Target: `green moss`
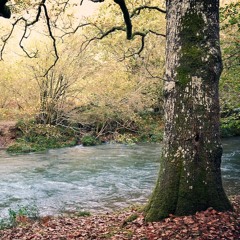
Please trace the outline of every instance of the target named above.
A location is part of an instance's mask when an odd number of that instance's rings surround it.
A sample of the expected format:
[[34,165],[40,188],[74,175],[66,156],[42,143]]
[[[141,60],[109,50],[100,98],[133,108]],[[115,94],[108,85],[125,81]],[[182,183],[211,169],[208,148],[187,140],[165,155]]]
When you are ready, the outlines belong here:
[[176,70],[177,74],[177,78],[180,84],[184,87],[190,82],[192,76],[194,75],[196,76],[201,74],[203,69],[204,69],[206,64],[203,57],[206,57],[208,52],[206,45],[204,30],[205,23],[201,14],[191,12],[186,14],[182,20],[182,25],[183,27],[180,33],[181,55],[179,62],[179,65]]
[[[169,150],[170,153],[165,160],[163,156],[162,158],[161,168],[158,181],[150,200],[150,201],[145,210],[146,214],[145,219],[148,221],[158,221],[170,215],[168,214],[181,215],[186,215],[193,214],[197,211],[205,210],[209,207],[213,207],[217,210],[231,210],[231,206],[227,199],[223,190],[220,186],[221,181],[220,173],[215,172],[221,169],[217,165],[220,160],[222,147],[212,146],[211,143],[202,148],[199,148],[195,157],[191,162],[186,156],[174,156],[174,150],[178,149],[173,144]],[[206,160],[209,164],[209,170],[206,172]],[[184,166],[184,161],[188,162]],[[173,150],[171,154],[171,149]]]
[[[168,158],[162,156],[161,161],[161,165],[159,177],[155,188],[148,204],[145,209],[146,217],[145,215],[145,220],[150,222],[154,221],[158,221],[165,218],[169,216],[170,213],[174,215],[177,204],[178,199],[179,181],[182,169],[182,162],[179,158],[179,162],[172,161]],[[165,168],[165,171],[162,169]]]
[[127,225],[128,223],[132,222],[138,218],[139,216],[139,215],[135,213],[129,216],[129,217],[125,219],[122,225],[123,227]]
[[[193,176],[194,174],[194,178],[187,179],[186,172],[181,180],[182,184],[180,184],[178,195],[178,200],[177,207],[175,213],[177,215],[183,215],[194,214],[196,211],[196,205],[198,210],[206,210],[208,206],[207,198],[208,200],[207,191],[207,186],[204,184],[206,180],[206,174],[205,170],[201,167],[199,163],[196,163],[191,165],[189,164],[190,169],[188,169],[189,173],[190,171]],[[188,184],[185,183],[188,181]]]

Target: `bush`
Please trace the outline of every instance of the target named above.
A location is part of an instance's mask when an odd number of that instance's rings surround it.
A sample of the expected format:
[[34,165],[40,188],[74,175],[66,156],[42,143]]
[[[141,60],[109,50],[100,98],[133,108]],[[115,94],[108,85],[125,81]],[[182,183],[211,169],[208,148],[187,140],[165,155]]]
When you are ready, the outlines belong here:
[[130,133],[124,133],[122,134],[117,134],[115,138],[115,141],[119,143],[128,144],[130,145],[138,142],[140,140],[137,137]]
[[81,142],[83,146],[94,146],[100,144],[100,142],[96,137],[88,135],[85,136],[84,136],[81,138]]
[[139,134],[139,141],[144,142],[161,142],[163,139],[163,121],[161,116],[159,115],[154,116],[154,115],[149,114],[147,115],[143,115],[139,121],[138,120]]
[[8,152],[17,153],[36,152],[43,151],[47,149],[58,148],[76,145],[77,141],[74,131],[70,129],[57,126],[42,124],[36,124],[33,120],[32,122],[18,122],[17,126],[19,130],[18,137],[15,144],[11,145],[7,150]]
[[40,218],[39,212],[38,208],[34,205],[32,206],[18,206],[18,209],[14,210],[10,208],[8,211],[8,217],[0,220],[0,230],[8,228],[14,227],[20,224],[25,224],[33,220],[36,220]]
[[76,215],[80,217],[84,217],[91,216],[91,213],[87,211],[79,211],[81,212],[77,212]]
[[223,137],[240,136],[240,112],[235,112],[229,116],[221,119],[221,136]]

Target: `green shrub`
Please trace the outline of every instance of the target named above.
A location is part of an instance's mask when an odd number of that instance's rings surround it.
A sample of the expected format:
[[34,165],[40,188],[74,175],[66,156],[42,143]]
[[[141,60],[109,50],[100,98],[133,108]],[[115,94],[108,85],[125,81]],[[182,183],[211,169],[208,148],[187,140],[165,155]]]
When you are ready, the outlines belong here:
[[136,136],[130,133],[125,133],[121,134],[117,134],[115,138],[115,141],[119,143],[128,144],[130,145],[133,144],[137,143],[139,140]]
[[19,224],[23,224],[32,220],[36,220],[40,218],[39,212],[38,208],[34,205],[32,206],[18,206],[18,209],[14,210],[10,208],[8,211],[8,217],[0,220],[0,230],[17,226]]
[[47,149],[58,148],[76,145],[77,141],[74,131],[70,129],[57,126],[54,126],[46,124],[36,124],[33,120],[28,122],[20,122],[16,125],[19,130],[18,134],[18,138],[15,144],[11,145],[7,150],[8,152],[15,153],[37,152],[46,150]]
[[240,136],[240,112],[237,112],[227,117],[221,119],[221,136],[224,137],[236,136]]
[[147,114],[149,115],[144,115],[140,118],[138,122],[139,134],[139,141],[144,142],[161,142],[163,139],[163,123],[161,116],[159,115],[153,116],[155,115]]
[[81,139],[81,142],[83,146],[94,146],[100,144],[99,140],[95,137],[94,136],[86,135],[87,136],[83,136]]
[[76,215],[80,217],[84,217],[91,216],[90,212],[86,211],[79,211],[81,212],[77,212]]

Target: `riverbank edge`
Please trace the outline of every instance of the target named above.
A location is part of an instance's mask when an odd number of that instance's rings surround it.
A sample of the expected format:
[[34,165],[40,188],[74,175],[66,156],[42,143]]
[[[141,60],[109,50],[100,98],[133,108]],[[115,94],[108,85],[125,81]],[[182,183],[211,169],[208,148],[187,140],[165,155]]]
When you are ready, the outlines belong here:
[[170,216],[162,221],[149,223],[144,221],[144,215],[142,211],[135,207],[130,207],[126,210],[113,213],[108,213],[99,215],[85,216],[86,217],[76,215],[52,217],[48,216],[41,218],[36,221],[32,221],[26,217],[18,218],[18,223],[15,227],[8,229],[0,230],[0,239],[8,240],[13,239],[60,239],[64,240],[79,239],[85,240],[94,239],[118,239],[123,240],[128,239],[137,240],[142,239],[146,240],[161,239],[165,240],[172,239],[239,239],[240,235],[240,195],[230,197],[234,208],[234,212],[219,212],[211,208],[197,213],[193,215],[185,216]]
[[[53,126],[37,124],[32,124],[28,125],[33,129],[25,131],[27,134],[20,128],[21,124],[25,124],[25,128],[29,126],[24,122],[10,121],[0,122],[0,150],[6,150],[12,153],[18,153],[39,152],[55,148],[69,147],[78,145],[89,146],[93,146],[109,142],[121,143],[128,144],[132,144],[146,142],[161,142],[163,137],[163,126],[157,129],[155,129],[150,133],[126,132],[122,132],[120,133],[116,131],[103,136],[98,135],[95,132],[87,131],[81,136],[75,134],[73,128],[63,127],[65,133],[62,134],[62,140],[61,136],[56,139],[52,135],[56,135],[57,126]],[[231,124],[231,131],[227,131],[226,124],[222,124],[221,133],[222,131],[222,137],[225,138],[239,136],[237,129],[235,135],[234,132]],[[29,134],[32,130],[34,137]],[[41,128],[37,127],[41,125]],[[23,136],[26,134],[29,136]],[[228,134],[231,132],[233,134]],[[38,136],[40,138],[39,142]]]

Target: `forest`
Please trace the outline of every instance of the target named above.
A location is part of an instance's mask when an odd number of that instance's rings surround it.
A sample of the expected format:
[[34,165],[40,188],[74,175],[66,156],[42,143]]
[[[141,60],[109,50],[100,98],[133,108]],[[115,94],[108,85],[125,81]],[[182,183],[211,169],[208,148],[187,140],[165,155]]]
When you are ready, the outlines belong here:
[[[0,103],[1,121],[16,120],[20,137],[17,143],[8,150],[16,152],[38,151],[48,146],[53,147],[72,145],[79,143],[90,145],[113,140],[119,142],[162,141],[163,95],[162,91],[164,79],[165,15],[155,10],[141,10],[141,17],[134,17],[133,22],[136,31],[145,33],[144,37],[136,35],[132,41],[126,40],[124,31],[117,31],[104,37],[100,35],[115,26],[123,25],[121,12],[112,2],[107,8],[103,5],[97,6],[97,12],[88,16],[82,16],[80,22],[76,20],[77,10],[69,5],[67,13],[60,18],[57,11],[62,11],[61,7],[53,12],[56,16],[52,21],[56,21],[59,27],[54,28],[56,36],[56,45],[59,57],[57,63],[53,66],[57,56],[43,22],[29,29],[18,44],[24,26],[19,25],[7,41],[7,35],[12,26],[7,20],[5,25],[1,27],[2,43],[1,60],[2,72],[0,79],[1,89]],[[221,116],[221,132],[223,137],[239,135],[239,54],[239,4],[231,4],[221,9],[221,42],[224,65],[224,70],[221,77],[220,86]],[[22,15],[21,9],[26,9],[30,16],[31,3],[19,3],[13,6],[17,14]],[[132,10],[142,3],[135,1],[132,5]],[[50,141],[43,144],[43,138]],[[152,6],[158,5],[152,2]]]
[[[46,153],[50,159],[53,149],[59,152],[79,146],[88,147],[95,154],[101,154],[98,147],[110,144],[116,145],[111,156],[117,153],[119,145],[140,150],[141,144],[147,144],[146,149],[155,146],[153,151],[158,153],[158,146],[162,147],[159,177],[153,192],[146,192],[148,203],[131,206],[119,213],[100,215],[92,215],[87,211],[74,211],[57,218],[49,215],[40,217],[39,209],[32,207],[21,207],[16,210],[8,209],[8,218],[0,220],[0,239],[236,239],[240,236],[239,221],[239,177],[235,177],[234,191],[226,190],[227,183],[223,179],[223,187],[220,168],[222,154],[221,139],[231,142],[235,156],[233,166],[239,166],[240,106],[240,1],[220,1],[220,8],[215,0],[216,9],[203,1],[179,3],[175,1],[122,0],[46,1],[17,0],[11,1],[0,0],[0,36],[0,64],[1,68],[0,83],[0,146],[6,159],[10,156],[30,156],[36,151],[36,159],[40,159]],[[42,166],[34,168],[42,172]],[[222,170],[223,178],[227,175]],[[223,161],[226,165],[226,154]]]

